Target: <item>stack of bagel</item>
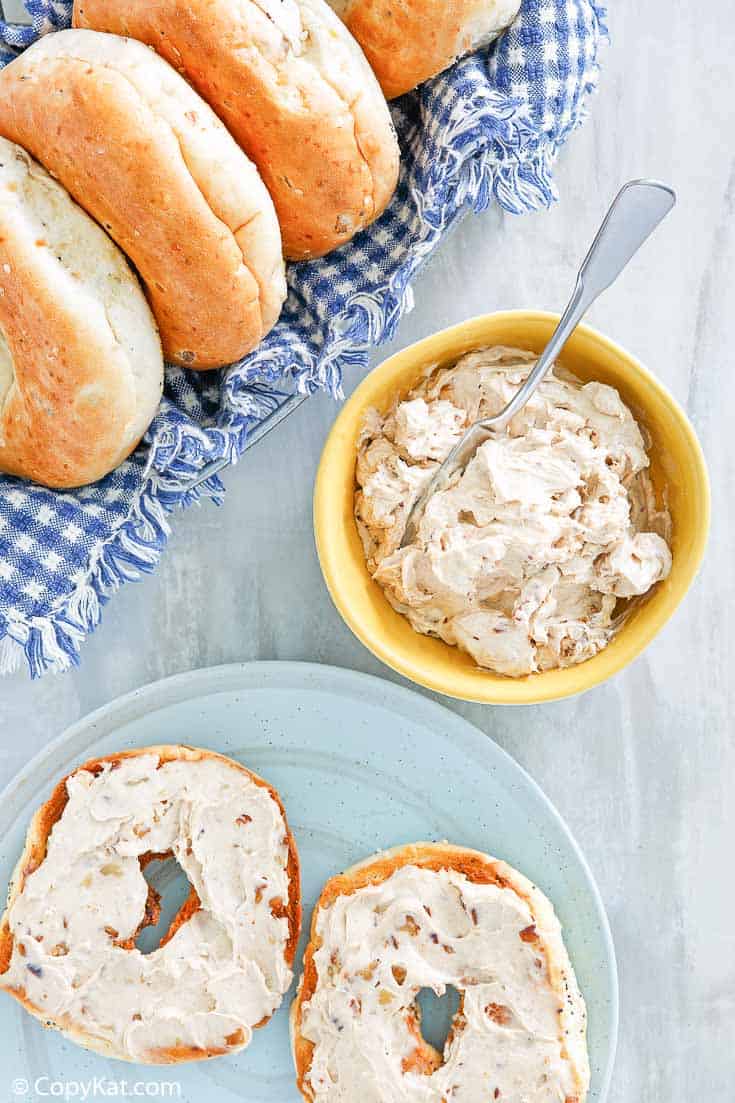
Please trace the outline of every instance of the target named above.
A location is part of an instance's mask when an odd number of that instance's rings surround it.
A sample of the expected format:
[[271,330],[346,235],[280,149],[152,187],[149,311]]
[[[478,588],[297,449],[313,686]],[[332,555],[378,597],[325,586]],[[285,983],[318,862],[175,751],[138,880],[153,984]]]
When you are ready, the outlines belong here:
[[201,371],[235,362],[255,348],[276,322],[286,295],[285,262],[319,257],[349,241],[382,214],[398,183],[399,149],[386,98],[401,94],[499,33],[514,18],[521,0],[445,0],[433,21],[426,21],[423,3],[382,0],[197,0],[74,0],[74,29],[45,36],[0,72],[0,470],[56,487],[74,487],[103,477],[133,450],[153,417],[160,399],[164,361]]

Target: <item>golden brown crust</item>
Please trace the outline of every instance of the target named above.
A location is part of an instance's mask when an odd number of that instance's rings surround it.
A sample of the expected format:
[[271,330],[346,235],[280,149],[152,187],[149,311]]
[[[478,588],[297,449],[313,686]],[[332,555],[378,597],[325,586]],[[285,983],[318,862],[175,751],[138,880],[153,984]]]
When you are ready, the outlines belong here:
[[346,18],[347,26],[362,47],[375,72],[387,98],[393,99],[409,91],[424,81],[448,68],[472,46],[469,29],[479,16],[483,5],[476,0],[445,0],[440,4],[432,4],[430,16],[423,0],[361,0],[350,5]]
[[[577,990],[570,964],[560,936],[553,937],[558,927],[550,902],[524,876],[504,862],[472,849],[441,843],[416,843],[397,847],[367,859],[328,881],[324,887],[312,914],[309,942],[304,953],[303,971],[298,991],[291,1010],[291,1038],[298,1088],[305,1100],[313,1101],[314,1097],[306,1077],[311,1067],[315,1046],[301,1033],[302,1009],[315,992],[318,978],[314,957],[322,944],[317,931],[320,912],[342,896],[349,896],[369,885],[381,884],[400,868],[409,865],[434,871],[453,870],[475,884],[491,884],[510,889],[526,902],[547,937],[539,943],[538,952],[545,960],[550,981],[559,990],[571,979],[569,998],[574,1005],[573,1012],[585,1019],[583,1002]],[[441,1057],[421,1036],[419,1019],[407,1024],[417,1043],[407,1070],[430,1075],[441,1062]],[[589,1079],[585,1050],[583,1063],[575,1066],[579,1087],[579,1100],[584,1100]],[[570,1099],[564,1103],[580,1103]],[[460,997],[460,1016],[463,1004]]]
[[[205,195],[201,164],[192,166],[181,139],[144,98],[120,68],[108,62],[109,43],[99,43],[99,59],[90,62],[89,32],[65,31],[41,40],[0,72],[0,133],[28,149],[67,189],[130,257],[143,280],[168,360],[202,370],[234,362],[254,348],[276,320],[282,300],[278,230],[269,198],[261,183],[263,204],[257,220],[244,213],[238,225],[226,225],[225,211],[215,211]],[[204,121],[221,126],[205,105],[182,80],[181,86],[194,103],[192,128]],[[258,241],[249,258],[244,254],[235,235],[246,229],[269,239],[268,248]],[[143,50],[145,64],[164,65],[155,55]],[[233,144],[243,171],[253,169]],[[277,283],[271,300],[265,298],[272,279]],[[140,64],[140,56],[127,49],[134,65]],[[219,168],[214,160],[205,170],[214,174]],[[126,44],[141,52],[139,44]]]
[[16,144],[0,140],[0,359],[7,357],[8,378],[0,387],[0,470],[55,487],[80,486],[103,477],[133,451],[156,410],[163,383],[163,360],[155,324],[133,273],[117,248],[56,182]]
[[[107,763],[115,764],[125,759],[151,754],[159,755],[159,766],[171,761],[193,762],[216,759],[238,769],[259,786],[266,789],[280,810],[285,823],[288,854],[289,899],[277,913],[286,917],[289,925],[289,937],[284,953],[287,964],[292,967],[301,927],[302,912],[299,857],[280,796],[271,785],[238,762],[219,753],[184,745],[153,745],[88,760],[58,782],[49,798],[33,816],[27,833],[25,846],[11,879],[6,909],[0,921],[0,984],[9,967],[13,948],[13,937],[9,923],[10,908],[23,890],[27,877],[39,867],[45,858],[48,839],[54,826],[61,817],[68,801],[66,784],[69,777],[83,770],[98,774]],[[108,1056],[123,1057],[104,1039],[91,1037],[65,1016],[55,1021],[27,999],[25,992],[12,988],[6,988],[30,1013],[47,1025],[58,1028],[79,1044]],[[246,1039],[228,1042],[229,1049],[182,1047],[151,1050],[146,1063],[169,1064],[210,1058],[241,1047]],[[163,946],[200,907],[198,895],[192,886],[188,897],[179,910],[161,941]],[[141,929],[157,922],[158,902],[154,899],[134,936],[119,945],[131,950]],[[149,852],[141,857],[141,866],[170,855]],[[270,1015],[255,1025],[256,1030],[268,1023]]]
[[[3,296],[0,300],[0,324],[14,364],[17,385],[12,387],[2,411],[2,428],[0,432],[0,470],[60,489],[94,482],[116,467],[137,446],[137,440],[120,446],[125,437],[125,428],[135,414],[134,389],[115,383],[115,349],[101,340],[82,312],[70,313],[66,304],[53,294],[53,288],[42,284],[33,256],[29,256],[22,242],[8,235],[0,239],[0,265],[8,268],[2,279]],[[76,404],[78,393],[89,386],[105,392],[109,400],[99,404]]]
[[[344,243],[381,214],[395,190],[398,168],[398,150],[387,107],[373,76],[358,50],[354,50],[352,80],[362,80],[362,92],[346,105],[329,73],[330,57],[316,57],[313,63],[306,51],[295,65],[288,47],[277,61],[267,54],[260,39],[265,12],[251,0],[234,5],[228,0],[212,0],[181,5],[170,0],[75,0],[73,25],[130,36],[151,46],[188,79],[219,116],[260,171],[278,211],[285,255],[293,261],[319,256]],[[328,22],[334,48],[353,50],[349,35],[326,5],[308,3],[301,14]]]

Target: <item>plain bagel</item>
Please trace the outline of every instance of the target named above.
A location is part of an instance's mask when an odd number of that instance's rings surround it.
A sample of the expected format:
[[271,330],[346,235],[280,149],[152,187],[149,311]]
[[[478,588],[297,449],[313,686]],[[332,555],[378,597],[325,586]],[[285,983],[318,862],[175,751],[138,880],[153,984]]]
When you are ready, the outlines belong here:
[[511,24],[519,11],[521,0],[445,0],[427,5],[425,0],[328,0],[360,44],[372,66],[388,99],[396,98],[451,66],[459,57],[489,44]]
[[256,169],[203,100],[169,65],[139,42],[88,31],[71,30],[46,35],[0,72],[0,134],[28,149],[105,229],[128,255],[143,279],[168,360],[193,368],[211,368],[234,362],[255,347],[276,321],[286,292],[279,228],[272,202]]
[[[177,745],[162,745],[122,752],[86,762],[61,781],[31,821],[24,848],[11,882],[7,909],[0,925],[0,985],[47,1025],[59,1029],[71,1040],[106,1056],[150,1064],[172,1064],[234,1052],[248,1046],[254,1029],[266,1025],[290,984],[301,915],[298,854],[277,792],[237,762],[211,751]],[[146,954],[135,946],[140,930],[158,922],[161,901],[142,873],[151,860],[175,857],[190,881],[189,894],[157,948]]]
[[62,489],[96,481],[114,468],[134,449],[154,415],[160,399],[163,377],[163,358],[155,323],[140,287],[121,252],[57,182],[19,146],[0,138],[0,470]]
[[[589,1084],[585,1007],[562,938],[560,925],[547,898],[522,875],[503,862],[476,851],[446,844],[416,843],[379,854],[333,878],[325,886],[314,911],[300,988],[291,1010],[292,1042],[299,1090],[309,1103],[378,1103],[389,1099],[420,1103],[441,1103],[451,1097],[474,1102],[523,1099],[525,1103],[583,1103]],[[418,992],[427,987],[442,995],[449,985],[459,992],[459,1006],[442,1054],[422,1037]]]
[[74,25],[131,36],[153,47],[188,79],[213,108],[260,171],[274,201],[280,222],[285,255],[294,261],[323,255],[351,238],[381,214],[396,189],[399,160],[398,144],[384,96],[359,46],[324,0],[198,0],[183,6],[174,0],[75,0]]

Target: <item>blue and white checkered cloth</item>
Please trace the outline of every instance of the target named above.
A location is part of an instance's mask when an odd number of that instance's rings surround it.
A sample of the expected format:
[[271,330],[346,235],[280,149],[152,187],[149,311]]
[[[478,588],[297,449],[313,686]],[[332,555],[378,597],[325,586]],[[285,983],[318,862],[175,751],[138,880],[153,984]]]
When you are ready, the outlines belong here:
[[[338,396],[343,370],[365,370],[370,347],[393,337],[401,315],[411,306],[411,280],[445,233],[467,211],[483,211],[494,199],[510,212],[521,213],[551,204],[555,195],[550,169],[562,144],[584,117],[585,101],[597,82],[599,48],[606,34],[604,9],[600,0],[524,0],[517,22],[494,46],[464,60],[392,106],[403,155],[399,191],[380,220],[345,247],[322,260],[290,266],[288,299],[279,323],[254,353],[225,371],[201,375],[168,366],[162,406],[138,451],[100,483],[72,492],[50,491],[11,477],[0,477],[0,671],[10,671],[24,656],[33,676],[77,663],[81,642],[99,622],[103,605],[121,584],[154,569],[167,541],[169,512],[204,495],[220,501],[224,490],[216,475],[201,482],[202,472],[215,460],[237,461],[254,431],[295,395],[325,388]],[[40,35],[70,26],[72,0],[24,0],[33,26],[0,23],[0,66]]]

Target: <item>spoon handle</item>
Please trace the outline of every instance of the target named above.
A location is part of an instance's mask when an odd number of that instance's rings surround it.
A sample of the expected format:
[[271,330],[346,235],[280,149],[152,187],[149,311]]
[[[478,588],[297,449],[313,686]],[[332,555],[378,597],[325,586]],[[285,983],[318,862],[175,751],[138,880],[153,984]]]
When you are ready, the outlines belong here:
[[525,405],[544,377],[586,312],[599,295],[612,284],[641,246],[675,205],[676,195],[670,187],[650,179],[627,182],[614,200],[580,269],[573,294],[550,340],[529,376],[502,412],[482,423],[484,428],[496,430],[504,428]]
[[664,184],[647,180],[628,182],[618,194],[608,212],[580,269],[573,294],[549,342],[527,378],[504,409],[492,417],[476,421],[466,432],[424,487],[410,509],[400,544],[401,549],[413,543],[430,497],[439,489],[445,487],[457,471],[462,471],[480,446],[489,436],[503,431],[514,416],[524,407],[547,373],[589,307],[604,290],[611,285],[640,247],[677,202],[675,192]]

